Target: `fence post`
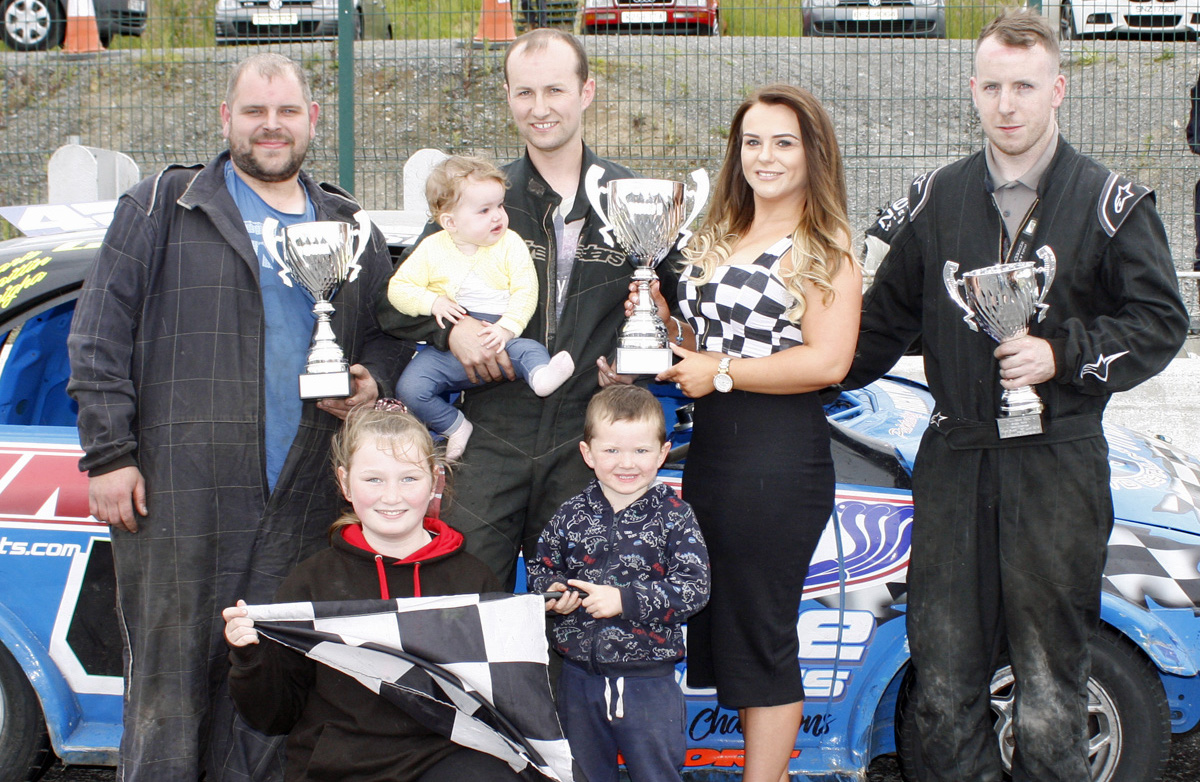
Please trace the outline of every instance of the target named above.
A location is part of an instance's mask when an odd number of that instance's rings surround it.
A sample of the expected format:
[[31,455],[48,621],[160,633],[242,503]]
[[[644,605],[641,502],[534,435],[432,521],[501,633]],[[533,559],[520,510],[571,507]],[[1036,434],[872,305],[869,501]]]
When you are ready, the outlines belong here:
[[353,194],[355,190],[355,141],[354,46],[357,28],[357,13],[354,0],[339,0],[338,27],[338,178],[340,187]]

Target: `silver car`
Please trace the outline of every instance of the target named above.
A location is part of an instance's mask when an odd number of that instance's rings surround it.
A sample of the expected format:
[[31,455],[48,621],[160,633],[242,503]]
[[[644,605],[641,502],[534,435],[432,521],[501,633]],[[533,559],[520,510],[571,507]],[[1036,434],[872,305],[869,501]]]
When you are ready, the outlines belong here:
[[1200,31],[1200,0],[1061,0],[1061,39],[1109,36],[1155,38],[1163,39],[1183,37],[1194,38]]
[[[250,43],[274,41],[336,39],[338,35],[338,0],[217,0],[215,17],[215,36],[217,44]],[[355,38],[391,38],[392,26],[383,0],[355,0]]]
[[946,32],[944,0],[804,0],[802,7],[803,19],[804,36],[879,36],[945,38]]

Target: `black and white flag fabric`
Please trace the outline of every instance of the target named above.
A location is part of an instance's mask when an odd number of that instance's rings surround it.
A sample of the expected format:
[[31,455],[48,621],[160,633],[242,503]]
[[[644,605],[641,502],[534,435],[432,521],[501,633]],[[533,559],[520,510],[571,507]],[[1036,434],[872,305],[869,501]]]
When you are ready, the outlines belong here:
[[486,594],[416,598],[249,606],[249,615],[259,633],[349,675],[439,733],[459,744],[500,758],[518,773],[530,768],[554,781],[573,782],[571,754],[556,714],[548,678],[548,658],[543,599],[535,595]]

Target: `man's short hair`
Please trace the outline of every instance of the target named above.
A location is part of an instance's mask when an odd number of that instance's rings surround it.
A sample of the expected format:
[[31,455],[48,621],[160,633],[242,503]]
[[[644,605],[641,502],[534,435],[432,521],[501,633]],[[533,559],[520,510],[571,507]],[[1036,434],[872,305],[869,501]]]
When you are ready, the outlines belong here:
[[460,199],[469,179],[482,180],[495,180],[506,187],[507,183],[505,174],[492,162],[481,157],[469,156],[450,156],[435,166],[426,180],[425,187],[426,198],[432,218],[437,221],[440,215],[452,210]]
[[1024,48],[1040,45],[1055,59],[1056,67],[1061,55],[1057,34],[1047,19],[1035,10],[1026,7],[1016,8],[1010,7],[986,25],[981,31],[976,41],[975,50],[977,51],[986,38],[995,37],[1005,46]]
[[312,104],[312,92],[306,74],[299,64],[287,57],[276,53],[261,53],[246,58],[236,65],[229,76],[225,98],[225,103],[231,106],[234,93],[240,80],[245,73],[252,69],[260,76],[268,80],[289,74],[295,78],[301,87],[305,104]]
[[588,405],[585,416],[584,441],[590,443],[595,435],[595,430],[600,424],[621,421],[644,421],[654,426],[661,443],[666,441],[666,431],[665,416],[661,405],[655,396],[644,388],[634,385],[616,384],[604,388],[594,395]]
[[504,58],[503,69],[506,85],[508,81],[508,63],[514,52],[521,47],[530,52],[545,51],[553,41],[561,41],[572,49],[576,56],[576,72],[580,80],[581,85],[586,83],[589,77],[589,70],[587,54],[580,40],[575,36],[562,30],[554,28],[539,28],[520,35],[510,43]]

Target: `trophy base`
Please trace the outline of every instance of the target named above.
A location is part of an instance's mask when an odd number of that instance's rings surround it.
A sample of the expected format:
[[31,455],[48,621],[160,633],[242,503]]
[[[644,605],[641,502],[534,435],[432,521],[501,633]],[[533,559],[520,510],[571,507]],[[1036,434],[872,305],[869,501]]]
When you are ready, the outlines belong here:
[[1043,433],[1043,420],[1040,412],[996,418],[999,438],[1004,439],[1034,435]]
[[299,395],[301,399],[307,400],[329,398],[343,398],[351,396],[352,386],[352,379],[349,371],[341,371],[325,373],[308,373],[299,375]]
[[637,375],[656,375],[670,368],[673,361],[673,352],[668,348],[624,348],[618,347],[616,354],[616,370],[618,374]]

